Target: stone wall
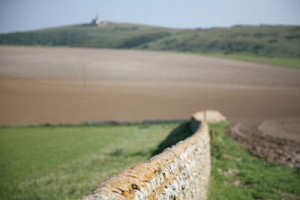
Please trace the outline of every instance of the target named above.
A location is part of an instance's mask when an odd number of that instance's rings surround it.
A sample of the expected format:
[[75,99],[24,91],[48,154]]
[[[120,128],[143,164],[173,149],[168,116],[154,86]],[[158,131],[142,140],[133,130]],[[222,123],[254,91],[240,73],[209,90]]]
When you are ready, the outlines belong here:
[[[191,128],[196,131],[193,135],[185,140],[178,143],[172,147],[167,149],[162,153],[153,157],[148,161],[125,170],[113,176],[94,189],[92,193],[82,198],[83,200],[106,199],[206,199],[207,187],[208,187],[210,171],[210,143],[208,126],[205,120],[212,121],[218,121],[226,119],[222,115],[214,113],[217,111],[209,111],[205,112],[198,112],[193,115],[191,121]],[[207,116],[216,116],[209,118]]]

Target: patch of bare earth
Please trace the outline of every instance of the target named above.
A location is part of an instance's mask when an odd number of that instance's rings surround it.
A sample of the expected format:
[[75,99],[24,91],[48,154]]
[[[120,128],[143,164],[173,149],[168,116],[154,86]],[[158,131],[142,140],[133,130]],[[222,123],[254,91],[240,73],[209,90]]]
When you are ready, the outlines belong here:
[[235,123],[229,126],[226,131],[228,135],[232,137],[236,140],[243,144],[244,147],[252,154],[269,162],[288,165],[292,167],[300,168],[300,133],[299,135],[300,127],[300,119],[285,119],[285,120],[245,121]]
[[34,47],[16,47],[0,46],[0,125],[52,124],[67,123],[76,124],[88,121],[119,120],[132,121],[139,121],[147,119],[187,119],[196,111],[206,109],[215,109],[220,111],[230,120],[253,119],[275,119],[300,118],[300,70],[217,58],[184,54],[170,53],[99,49]]
[[193,112],[205,109],[215,109],[220,111],[230,120],[246,120],[230,126],[228,134],[244,144],[251,153],[272,162],[286,163],[292,166],[299,166],[300,82],[300,70],[247,62],[229,60],[225,59],[185,54],[120,50],[71,48],[14,47],[0,46],[0,125],[57,124],[77,124],[88,121],[122,120],[127,121],[139,121],[147,119],[188,119]]

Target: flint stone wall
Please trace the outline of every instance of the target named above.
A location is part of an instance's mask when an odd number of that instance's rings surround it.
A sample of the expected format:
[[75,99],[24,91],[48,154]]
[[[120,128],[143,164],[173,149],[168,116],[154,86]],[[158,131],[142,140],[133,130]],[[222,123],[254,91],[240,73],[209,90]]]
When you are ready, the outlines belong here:
[[153,157],[145,163],[137,165],[131,168],[125,170],[113,176],[94,189],[92,193],[82,198],[82,200],[111,199],[196,199],[206,199],[206,195],[209,181],[210,171],[210,143],[208,125],[203,119],[199,120],[197,117],[202,116],[200,111],[192,116],[191,127],[195,132],[193,135],[185,140],[178,143],[172,147],[167,149],[162,153]]

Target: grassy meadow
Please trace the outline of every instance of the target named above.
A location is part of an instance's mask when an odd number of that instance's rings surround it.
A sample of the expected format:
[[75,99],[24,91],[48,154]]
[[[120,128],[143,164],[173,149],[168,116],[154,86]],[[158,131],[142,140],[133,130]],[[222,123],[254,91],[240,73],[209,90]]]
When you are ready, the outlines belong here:
[[242,55],[238,55],[214,54],[202,54],[204,55],[208,55],[210,56],[224,58],[229,59],[240,60],[244,61],[262,63],[272,65],[287,67],[296,68],[300,68],[300,59],[290,58],[275,58],[256,56]]
[[296,172],[296,170],[287,166],[271,164],[252,156],[242,148],[240,144],[225,136],[224,131],[227,123],[222,123],[211,125],[209,127],[215,131],[215,140],[211,142],[211,174],[208,198],[210,200],[220,200],[245,199],[286,200],[288,199],[293,200],[300,199],[300,174]]
[[[78,199],[89,192],[102,181],[121,170],[145,161],[154,154],[160,152],[165,148],[187,137],[191,134],[188,123],[176,124],[146,125],[100,126],[48,126],[26,127],[0,127],[0,199],[32,199]],[[212,144],[212,168],[208,200],[227,199],[300,199],[300,176],[292,168],[267,163],[251,156],[241,148],[241,146],[224,135],[224,130],[228,122],[210,126],[215,130],[216,137]]]
[[101,127],[85,126],[75,126],[65,127],[61,126],[53,127],[0,127],[0,199],[26,199],[30,200],[41,199],[78,199],[82,196],[88,193],[107,177],[113,175],[121,170],[145,161],[157,150],[158,144],[179,124],[170,124],[166,125],[150,125],[106,126]]

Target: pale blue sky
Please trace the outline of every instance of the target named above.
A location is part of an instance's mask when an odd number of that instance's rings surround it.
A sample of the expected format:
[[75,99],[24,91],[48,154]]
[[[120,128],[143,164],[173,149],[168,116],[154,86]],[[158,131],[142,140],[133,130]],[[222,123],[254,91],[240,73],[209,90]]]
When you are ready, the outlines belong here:
[[204,28],[220,26],[225,27],[241,24],[244,25],[257,25],[261,24],[278,25],[300,25],[300,0],[0,0],[0,33],[30,30],[73,24],[87,23],[98,13],[102,20],[109,21],[156,25],[161,26],[181,28],[195,28],[199,27]]

